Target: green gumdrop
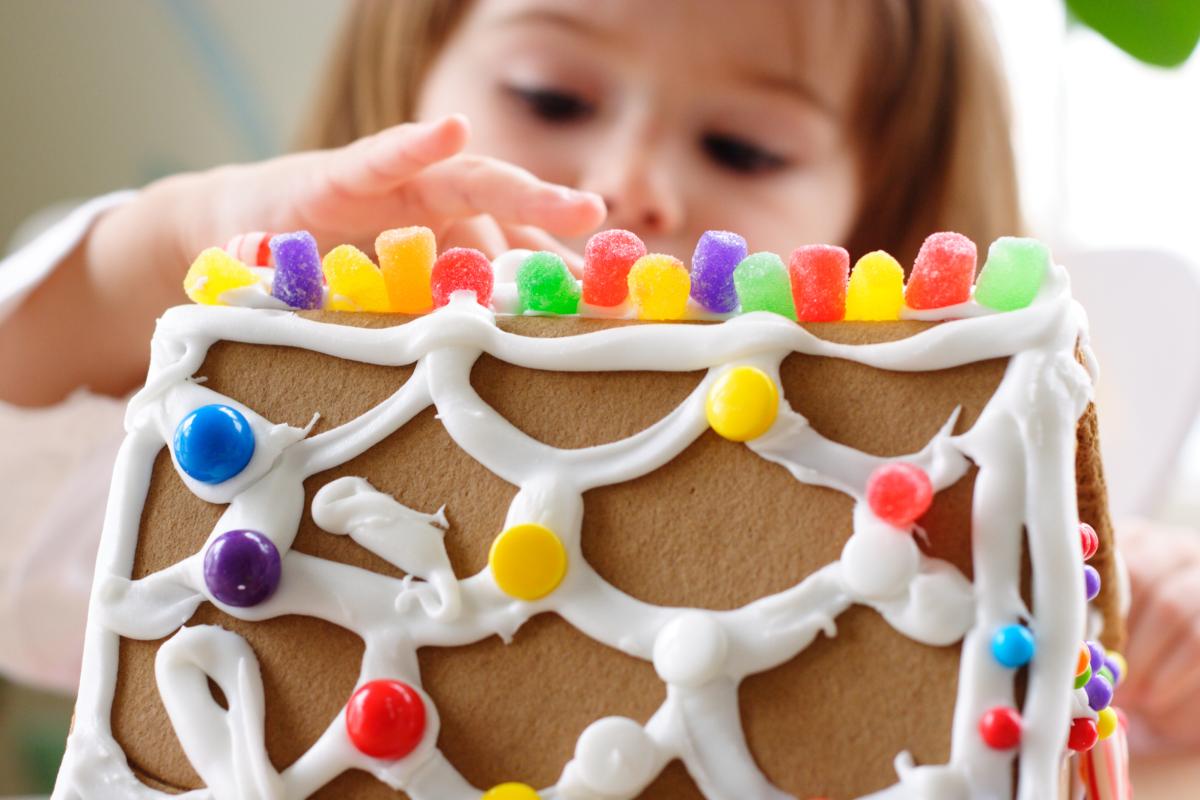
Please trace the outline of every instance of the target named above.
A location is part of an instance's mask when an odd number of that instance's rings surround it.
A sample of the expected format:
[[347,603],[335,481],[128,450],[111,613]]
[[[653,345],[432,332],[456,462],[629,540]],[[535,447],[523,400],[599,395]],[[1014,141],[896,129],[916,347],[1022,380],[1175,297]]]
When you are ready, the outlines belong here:
[[770,252],[758,252],[750,255],[743,259],[734,270],[733,279],[742,312],[767,311],[775,313],[795,321],[797,318],[788,271],[779,256]]
[[547,250],[530,254],[524,259],[517,272],[516,278],[520,310],[565,315],[577,314],[581,291],[579,285],[560,256]]
[[981,305],[1001,311],[1011,311],[1027,307],[1035,298],[1050,268],[1051,260],[1049,249],[1042,243],[1034,239],[1014,237],[1001,237],[991,244],[986,261],[976,282],[974,298]]

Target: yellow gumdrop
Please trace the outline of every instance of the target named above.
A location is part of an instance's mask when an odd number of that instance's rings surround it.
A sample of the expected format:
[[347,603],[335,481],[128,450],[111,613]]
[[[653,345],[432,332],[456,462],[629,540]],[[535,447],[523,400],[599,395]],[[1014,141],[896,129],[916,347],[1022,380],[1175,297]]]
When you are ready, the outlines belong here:
[[846,297],[846,320],[874,321],[899,320],[904,296],[904,272],[899,263],[885,251],[874,251],[863,256],[857,261],[850,275]]
[[375,245],[377,255],[387,290],[391,311],[413,314],[430,311],[433,306],[431,287],[431,271],[436,258],[436,242],[433,232],[427,227],[415,226],[384,231],[377,237]]
[[680,260],[668,255],[658,254],[649,254],[638,259],[628,273],[629,296],[637,310],[639,319],[652,320],[674,320],[682,318],[686,312],[690,286],[690,273]]
[[1115,710],[1110,706],[1098,711],[1097,728],[1098,736],[1100,740],[1104,740],[1108,738],[1116,731],[1118,724],[1118,716]]
[[390,307],[387,290],[382,273],[365,253],[351,245],[341,245],[328,252],[322,261],[322,270],[330,290],[329,309],[347,311],[387,312]]
[[508,782],[496,786],[483,793],[481,800],[540,800],[539,794],[528,785],[516,782]]
[[761,436],[772,426],[778,413],[779,393],[775,383],[766,373],[756,367],[740,366],[728,371],[718,378],[708,392],[706,404],[706,416],[711,427],[721,436],[732,441],[744,442]]
[[213,247],[205,250],[199,254],[190,267],[184,279],[184,291],[194,303],[210,305],[224,304],[220,296],[227,291],[256,284],[259,278],[251,269],[221,249]]
[[527,601],[534,601],[546,596],[555,590],[564,578],[567,568],[567,556],[565,548],[558,536],[548,528],[536,523],[523,523],[508,528],[495,539],[490,549],[488,561],[494,579],[501,590],[510,596]]

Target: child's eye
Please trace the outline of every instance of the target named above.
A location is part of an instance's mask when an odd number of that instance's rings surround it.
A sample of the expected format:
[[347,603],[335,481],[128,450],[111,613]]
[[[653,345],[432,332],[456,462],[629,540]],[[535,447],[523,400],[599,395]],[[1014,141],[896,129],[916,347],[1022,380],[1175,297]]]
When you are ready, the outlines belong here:
[[708,157],[721,166],[739,173],[750,174],[761,174],[777,170],[787,165],[786,159],[743,139],[730,135],[710,133],[703,136],[701,142],[702,148]]
[[547,87],[531,87],[509,86],[506,90],[524,105],[537,117],[545,121],[555,123],[566,123],[586,119],[594,113],[595,107],[580,96],[570,92]]

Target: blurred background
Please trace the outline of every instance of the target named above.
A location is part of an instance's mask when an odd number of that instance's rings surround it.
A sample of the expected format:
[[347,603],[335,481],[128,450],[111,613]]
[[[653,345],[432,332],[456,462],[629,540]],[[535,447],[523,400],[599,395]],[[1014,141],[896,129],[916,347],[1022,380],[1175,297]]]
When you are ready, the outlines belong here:
[[[1077,280],[1077,289],[1095,318],[1133,315],[1143,338],[1132,348],[1121,332],[1095,325],[1096,345],[1108,374],[1123,375],[1120,382],[1100,382],[1101,407],[1134,409],[1147,425],[1106,427],[1104,444],[1115,510],[1200,525],[1200,433],[1193,424],[1200,387],[1200,328],[1170,329],[1160,317],[1200,317],[1195,281],[1200,175],[1200,57],[1171,70],[1149,66],[1126,54],[1085,26],[1073,22],[1060,2],[986,0],[1011,80],[1016,141],[1024,208],[1031,232],[1051,243],[1061,263],[1113,280]],[[344,4],[333,0],[115,0],[86,4],[71,0],[5,0],[0,5],[0,96],[5,153],[0,210],[0,242],[12,246],[67,204],[120,187],[138,186],[168,173],[267,157],[287,149],[317,78]],[[48,792],[61,754],[72,699],[31,691],[0,680],[0,795]],[[1183,348],[1150,349],[1142,345],[1160,331]],[[1153,296],[1160,274],[1181,289]],[[1181,304],[1176,312],[1162,313],[1163,294]],[[1149,386],[1138,375],[1154,375]]]

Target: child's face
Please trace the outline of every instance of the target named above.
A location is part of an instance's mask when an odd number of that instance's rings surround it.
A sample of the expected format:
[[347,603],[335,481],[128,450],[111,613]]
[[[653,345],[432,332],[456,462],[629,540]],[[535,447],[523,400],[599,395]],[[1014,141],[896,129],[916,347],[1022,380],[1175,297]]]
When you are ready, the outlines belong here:
[[610,205],[606,226],[628,228],[642,236],[651,250],[687,257],[702,231],[716,227],[743,233],[752,248],[787,254],[800,243],[843,241],[850,231],[858,204],[857,159],[844,129],[861,59],[851,20],[837,0],[797,3],[762,0],[690,2],[644,2],[640,0],[478,0],[437,59],[424,83],[418,111],[421,119],[461,111],[472,119],[472,151],[512,161],[544,179],[600,193]]

